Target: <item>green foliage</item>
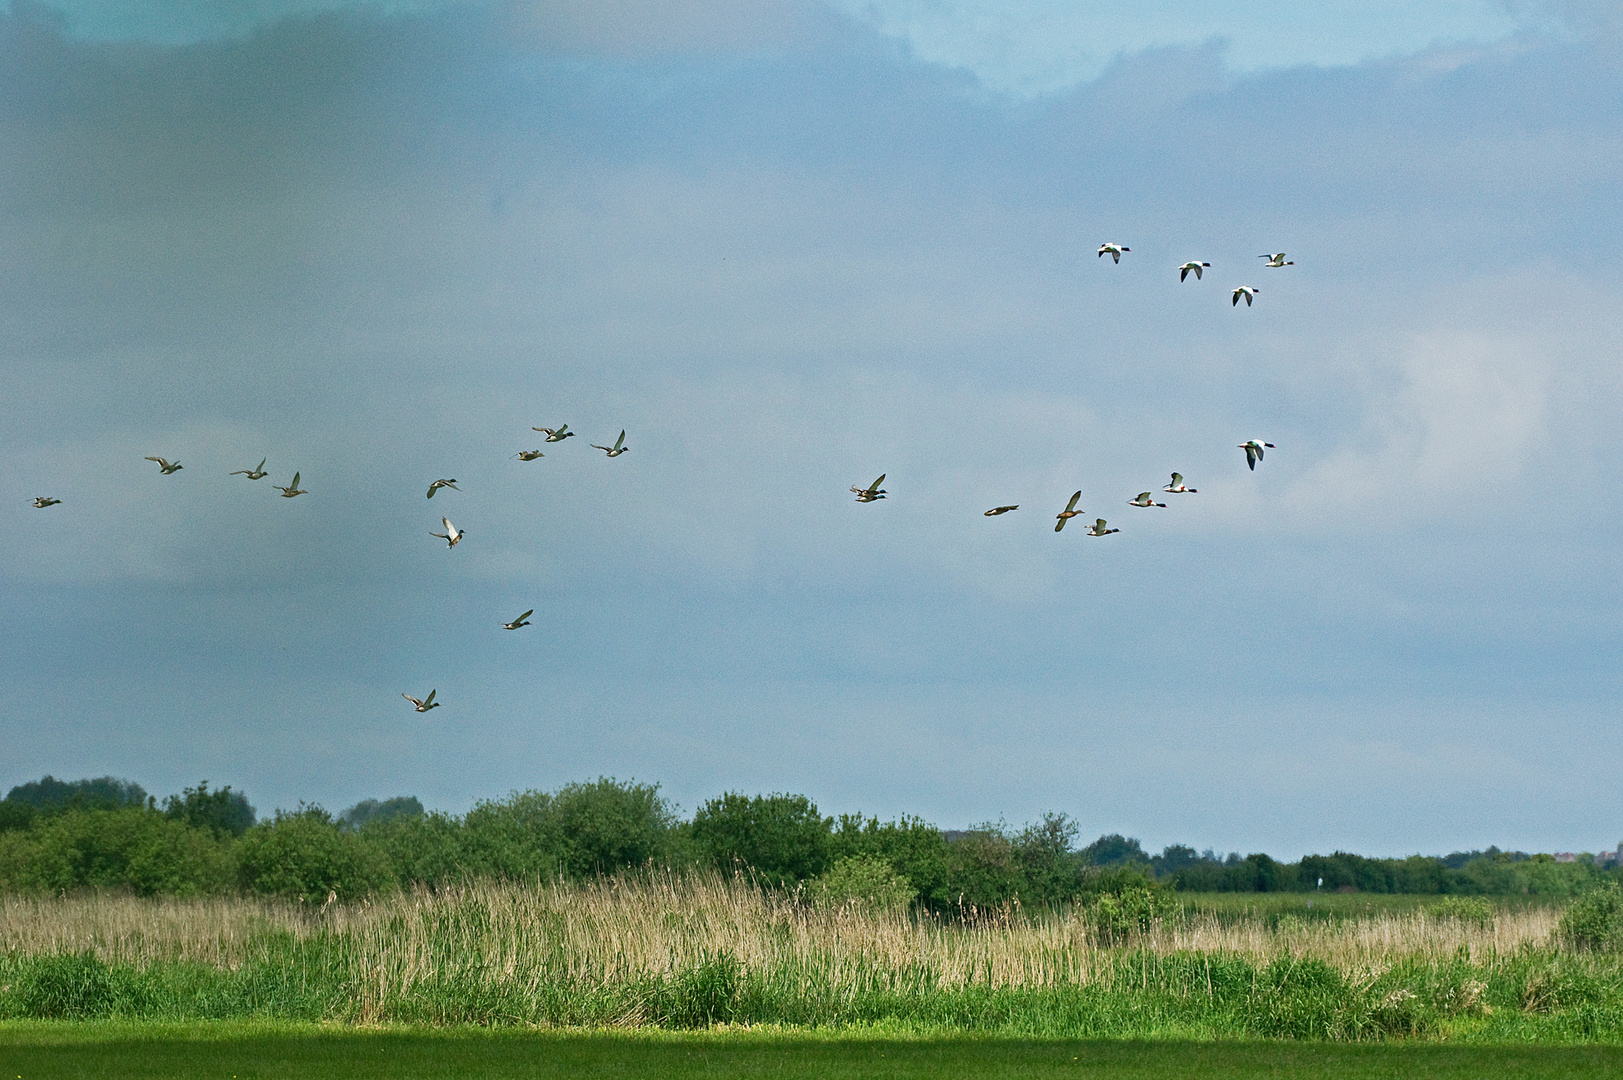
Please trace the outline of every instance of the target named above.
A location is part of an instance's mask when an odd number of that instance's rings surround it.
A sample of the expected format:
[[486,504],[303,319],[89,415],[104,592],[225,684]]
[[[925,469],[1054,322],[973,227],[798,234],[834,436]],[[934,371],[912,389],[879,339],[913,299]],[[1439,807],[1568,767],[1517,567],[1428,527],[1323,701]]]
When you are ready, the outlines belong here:
[[832,838],[831,855],[834,860],[870,856],[888,862],[896,876],[909,882],[917,891],[920,902],[934,910],[944,910],[953,895],[947,879],[953,855],[944,834],[933,825],[911,816],[883,824],[876,818],[853,814],[840,816]]
[[667,854],[676,820],[667,803],[659,797],[657,785],[618,782],[611,778],[600,778],[595,782],[570,784],[556,793],[552,801],[564,873],[575,880],[598,874],[607,874],[659,860]]
[[112,809],[147,806],[149,796],[138,784],[108,776],[69,782],[58,780],[47,774],[43,779],[12,787],[4,801],[29,805],[38,810],[57,812],[70,809]]
[[1487,927],[1493,925],[1493,913],[1488,903],[1481,898],[1464,896],[1448,896],[1430,908],[1433,915],[1439,919],[1450,919],[1460,922]]
[[905,877],[897,874],[891,862],[876,855],[858,855],[838,858],[828,870],[808,883],[807,892],[814,901],[831,904],[857,903],[881,909],[901,908],[911,904],[919,893]]
[[205,779],[195,788],[186,788],[181,796],[169,795],[165,802],[164,814],[169,818],[182,821],[193,827],[207,829],[218,835],[242,836],[255,822],[256,814],[244,793],[232,790],[230,786],[211,791]]
[[320,904],[330,899],[355,900],[376,890],[389,880],[388,866],[379,852],[352,834],[341,831],[328,813],[318,807],[302,807],[292,814],[278,810],[273,820],[250,829],[238,843],[237,852],[239,884],[247,892],[292,898]]
[[400,796],[385,800],[367,799],[356,804],[343,812],[338,819],[341,826],[351,830],[358,830],[402,818],[421,818],[425,812],[421,803],[415,796]]
[[1558,933],[1563,942],[1574,949],[1599,951],[1612,950],[1623,947],[1623,890],[1614,882],[1592,890],[1571,903],[1560,919]]
[[[1127,838],[1118,833],[1102,836],[1082,850],[1081,854],[1088,864],[1098,866],[1112,866],[1124,863],[1141,863],[1148,864],[1151,860],[1142,849],[1137,839]],[[1192,856],[1194,849],[1187,849]]]
[[833,848],[832,819],[821,817],[814,803],[802,795],[779,794],[748,797],[732,792],[703,804],[695,814],[689,830],[701,855],[725,871],[738,867],[749,868],[764,884],[780,886],[802,881],[822,873],[829,865]]
[[38,820],[31,830],[0,833],[0,889],[27,892],[59,892],[81,888],[127,889],[139,895],[194,895],[224,891],[231,882],[230,848],[215,836],[149,810],[128,808],[115,810],[72,810]]

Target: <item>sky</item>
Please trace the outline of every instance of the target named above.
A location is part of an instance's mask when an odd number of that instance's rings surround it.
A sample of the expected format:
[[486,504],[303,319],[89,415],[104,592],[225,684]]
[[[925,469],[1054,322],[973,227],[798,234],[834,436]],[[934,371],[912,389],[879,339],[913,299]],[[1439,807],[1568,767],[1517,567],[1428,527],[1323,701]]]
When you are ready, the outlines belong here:
[[[441,3],[12,1],[0,21],[0,512],[12,541],[0,549],[0,784],[112,773],[161,794],[205,780],[244,789],[260,811],[413,794],[441,810],[603,775],[656,783],[684,814],[725,791],[806,793],[827,813],[916,814],[947,827],[1068,812],[1084,833],[1269,854],[1611,849],[1623,837],[1618,463],[1623,20],[1602,2],[1257,4],[756,0]],[[1177,470],[1198,490],[1140,510],[1125,502]],[[1122,530],[1098,539],[1053,519],[1078,488],[1083,512]],[[859,506],[847,489],[885,473],[886,500]],[[1276,444],[1253,472],[1236,445],[1252,437]],[[455,549],[430,536],[445,515],[468,535]],[[400,696],[433,690],[444,707],[419,715]],[[532,428],[563,423],[581,437],[547,445]],[[1193,258],[1212,268],[1180,284],[1176,266]],[[296,469],[306,496],[277,497]],[[601,454],[623,427],[629,454]]]

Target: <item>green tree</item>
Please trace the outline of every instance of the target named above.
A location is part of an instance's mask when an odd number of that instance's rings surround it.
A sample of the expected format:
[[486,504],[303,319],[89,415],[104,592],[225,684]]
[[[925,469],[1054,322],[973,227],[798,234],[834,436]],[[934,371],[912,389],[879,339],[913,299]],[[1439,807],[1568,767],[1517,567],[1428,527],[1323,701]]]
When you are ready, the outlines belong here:
[[418,818],[424,815],[423,804],[414,796],[398,796],[387,800],[365,799],[346,810],[338,817],[341,827],[354,831],[401,818]]
[[389,867],[382,853],[355,835],[340,830],[329,813],[317,806],[303,806],[291,813],[278,810],[274,818],[249,830],[237,844],[239,884],[247,892],[294,898],[313,903],[323,903],[330,897],[347,901],[367,895],[389,882]]
[[6,802],[27,804],[40,811],[59,812],[70,809],[111,809],[148,806],[149,797],[139,784],[109,776],[68,782],[56,779],[48,774],[41,779],[16,786],[7,793]]
[[211,792],[208,787],[208,781],[204,780],[195,788],[185,788],[181,796],[171,795],[166,798],[164,812],[166,817],[184,822],[194,827],[208,829],[217,835],[242,836],[255,822],[256,814],[244,793],[232,790],[229,785]]
[[231,875],[229,846],[206,830],[195,829],[146,809],[127,808],[112,810],[71,810],[39,820],[32,830],[0,834],[0,890],[58,892],[80,888],[127,889],[139,895],[196,895],[221,891],[229,886]]
[[768,885],[787,885],[819,875],[829,867],[833,845],[832,819],[821,817],[814,803],[803,795],[779,794],[749,797],[732,792],[703,804],[695,814],[689,829],[696,845],[706,858],[724,870],[742,864],[755,872]]

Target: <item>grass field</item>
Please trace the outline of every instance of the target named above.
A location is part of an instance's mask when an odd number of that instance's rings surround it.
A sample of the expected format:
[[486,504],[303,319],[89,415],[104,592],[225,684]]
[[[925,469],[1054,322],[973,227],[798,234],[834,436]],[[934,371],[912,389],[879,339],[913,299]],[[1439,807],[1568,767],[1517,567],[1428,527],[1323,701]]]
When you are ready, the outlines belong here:
[[1087,911],[1003,909],[964,922],[858,905],[819,905],[735,880],[660,875],[576,885],[476,885],[321,908],[241,899],[149,900],[112,896],[0,899],[0,1019],[323,1021],[362,1026],[390,1025],[693,1029],[722,1025],[774,1025],[802,1030],[889,1030],[1011,1038],[1214,1039],[1273,1037],[1349,1042],[1404,1040],[1623,1044],[1623,958],[1614,953],[1575,953],[1557,946],[1558,908],[1527,905],[1461,914],[1434,903],[1360,911],[1351,897],[1309,919],[1287,908],[1208,910],[1200,899],[1125,939],[1093,924]]
[[836,1038],[763,1030],[645,1034],[467,1030],[337,1030],[315,1026],[220,1024],[136,1025],[97,1023],[0,1024],[0,1077],[41,1078],[209,1078],[215,1080],[370,1078],[453,1080],[505,1077],[719,1078],[723,1077],[838,1078],[1098,1078],[1159,1080],[1270,1077],[1321,1080],[1535,1078],[1578,1080],[1623,1076],[1623,1049],[1614,1047],[1462,1046],[1417,1043],[1364,1045],[1254,1041],[1189,1042],[1051,1041],[951,1037],[912,1038],[848,1032]]

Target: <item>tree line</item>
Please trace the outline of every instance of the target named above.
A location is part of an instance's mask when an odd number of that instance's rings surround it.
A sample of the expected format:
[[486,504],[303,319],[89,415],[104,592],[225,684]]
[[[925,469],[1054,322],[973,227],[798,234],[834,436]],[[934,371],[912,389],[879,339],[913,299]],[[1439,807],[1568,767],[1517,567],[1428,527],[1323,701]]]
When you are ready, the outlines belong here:
[[310,902],[355,899],[387,888],[448,885],[473,878],[577,880],[644,867],[742,872],[768,887],[803,888],[813,895],[866,897],[913,903],[942,915],[1019,904],[1073,903],[1129,888],[1141,891],[1355,891],[1386,893],[1575,895],[1620,874],[1589,859],[1559,864],[1550,856],[1488,850],[1384,860],[1340,852],[1285,863],[1262,854],[1224,856],[1175,844],[1152,856],[1136,840],[1112,833],[1080,847],[1077,823],[1060,813],[1019,828],[989,822],[966,830],[944,830],[910,815],[889,822],[860,814],[824,816],[806,795],[724,793],[683,819],[653,785],[605,778],[480,802],[462,816],[426,811],[414,797],[363,801],[337,815],[310,804],[260,820],[243,792],[201,784],[159,801],[136,784],[108,777],[68,782],[48,777],[12,788],[0,805],[0,892],[56,893],[87,888],[176,896],[240,893],[293,897]]

